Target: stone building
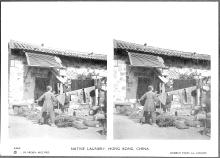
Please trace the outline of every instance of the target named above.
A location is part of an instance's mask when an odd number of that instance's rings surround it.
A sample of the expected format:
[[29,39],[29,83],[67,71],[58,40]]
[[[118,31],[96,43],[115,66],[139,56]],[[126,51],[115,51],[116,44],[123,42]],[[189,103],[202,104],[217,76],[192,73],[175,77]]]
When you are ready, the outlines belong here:
[[100,77],[107,77],[106,73],[107,67],[107,59],[106,55],[101,54],[76,52],[69,50],[61,50],[57,49],[47,48],[43,46],[39,46],[22,42],[16,41],[11,40],[8,44],[9,56],[9,60],[8,64],[9,68],[9,95],[8,97],[9,101],[9,105],[16,104],[24,102],[29,103],[33,103],[46,89],[46,85],[51,85],[57,94],[61,90],[64,91],[62,84],[66,83],[72,79],[78,79],[89,75],[95,78]]
[[[114,94],[113,98],[115,103],[130,102],[134,102],[144,94],[147,90],[148,85],[153,85],[155,90],[159,93],[167,91],[164,87],[167,84],[163,84],[175,79],[179,79],[182,74],[187,74],[196,73],[201,75],[199,76],[205,76],[210,75],[210,64],[211,60],[209,55],[187,52],[166,49],[149,46],[145,44],[143,45],[122,41],[118,40],[114,40]],[[192,100],[188,99],[191,104]]]

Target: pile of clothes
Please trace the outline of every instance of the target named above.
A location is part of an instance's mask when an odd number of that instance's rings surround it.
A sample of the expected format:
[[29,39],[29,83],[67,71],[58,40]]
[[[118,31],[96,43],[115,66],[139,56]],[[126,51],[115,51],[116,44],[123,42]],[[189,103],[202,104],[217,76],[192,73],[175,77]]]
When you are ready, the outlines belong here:
[[[157,111],[156,114],[156,124],[160,127],[175,127],[179,129],[187,129],[190,127],[203,127],[204,125],[200,119],[202,119],[204,116],[200,113],[198,113],[194,116],[186,114],[179,116],[181,115],[176,116],[171,113],[167,112],[166,113]],[[119,108],[119,114],[126,115],[124,116],[129,116],[130,119],[135,120],[139,123],[143,116],[143,106],[142,106],[139,104],[135,104],[131,107],[132,106],[123,106]]]
[[89,120],[85,119],[83,122],[84,124],[85,125],[89,127],[98,127],[99,126],[99,122],[94,120]]
[[55,123],[57,127],[71,127],[72,126],[72,122],[77,118],[71,117],[73,116],[64,115],[60,114],[62,115],[57,115],[55,118]]
[[202,127],[205,125],[200,121],[195,118],[197,117],[191,116],[180,116],[168,115],[164,113],[165,114],[161,114],[157,116],[156,121],[156,122],[159,127],[171,127],[173,126],[179,129],[188,129],[190,127]]
[[84,105],[80,105],[77,110],[74,111],[74,115],[81,118],[85,118],[84,117],[89,115],[89,105],[87,104],[82,104]]
[[[55,125],[60,128],[71,127],[73,127],[77,129],[88,129],[88,127],[98,127],[99,125],[99,121],[94,120],[94,116],[89,116],[88,111],[88,107],[84,106],[82,106],[81,108],[80,106],[78,113],[77,112],[76,116],[68,115],[64,113],[57,113],[59,112],[55,111]],[[38,123],[41,118],[40,114],[41,114],[40,109],[36,108],[33,108],[23,107],[18,114],[20,116],[21,116],[25,117],[33,122]]]
[[87,126],[83,124],[83,120],[80,118],[72,116],[64,115],[66,114],[62,114],[55,117],[55,125],[60,128],[69,127],[74,127],[78,129],[85,129],[89,128]]
[[79,129],[88,129],[88,127],[98,127],[96,126],[100,123],[99,122],[92,119],[90,118],[92,117],[86,118],[88,117],[82,118],[74,116],[64,115],[66,114],[62,114],[57,116],[56,115],[55,121],[55,125],[60,128],[71,127],[73,127]]
[[175,125],[175,117],[171,115],[161,114],[159,114],[156,118],[156,124],[160,127],[170,127]]

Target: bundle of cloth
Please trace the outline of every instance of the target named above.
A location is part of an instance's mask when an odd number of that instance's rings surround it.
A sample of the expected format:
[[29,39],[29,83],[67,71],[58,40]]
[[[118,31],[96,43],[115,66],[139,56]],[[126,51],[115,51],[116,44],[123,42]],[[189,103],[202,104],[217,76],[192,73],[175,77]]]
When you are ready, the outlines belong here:
[[71,127],[72,125],[73,120],[74,122],[74,118],[70,116],[64,115],[57,115],[59,116],[55,117],[55,123],[57,127]]
[[158,115],[156,118],[156,124],[160,127],[170,127],[175,125],[175,118],[173,116],[161,114],[162,115]]
[[187,129],[190,127],[186,125],[184,120],[175,120],[174,123],[175,127],[179,129]]
[[82,121],[78,121],[76,120],[72,122],[72,127],[76,128],[77,129],[88,129],[88,128]]
[[58,115],[55,119],[55,123],[57,127],[62,128],[69,127],[73,127],[77,129],[87,129],[88,127],[84,124],[84,120],[80,118],[72,116],[64,115]]

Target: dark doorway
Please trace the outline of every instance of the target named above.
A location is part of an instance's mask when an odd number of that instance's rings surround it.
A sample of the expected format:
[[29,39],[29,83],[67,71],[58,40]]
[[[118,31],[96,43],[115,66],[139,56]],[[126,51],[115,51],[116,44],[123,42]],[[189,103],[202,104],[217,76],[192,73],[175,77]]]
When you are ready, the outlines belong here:
[[148,87],[151,83],[151,82],[150,78],[140,77],[138,77],[138,81],[137,94],[138,99],[140,99],[143,94],[147,92]]
[[34,95],[35,99],[38,99],[45,91],[46,93],[46,88],[49,84],[49,78],[42,78],[36,77],[35,80],[35,88]]

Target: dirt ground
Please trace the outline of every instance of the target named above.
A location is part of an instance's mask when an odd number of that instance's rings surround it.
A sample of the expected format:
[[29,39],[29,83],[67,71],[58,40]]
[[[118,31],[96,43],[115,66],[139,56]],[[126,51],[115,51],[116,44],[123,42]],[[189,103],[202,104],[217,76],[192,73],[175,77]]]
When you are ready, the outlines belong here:
[[135,122],[127,117],[128,116],[123,116],[116,114],[114,116],[114,139],[177,139],[175,140],[182,139],[186,139],[191,140],[195,139],[200,140],[206,140],[211,138],[205,135],[202,135],[198,132],[203,128],[197,128],[191,127],[188,129],[178,129],[174,127],[168,127],[164,128],[152,126],[147,124],[142,124]]
[[79,139],[106,139],[106,136],[102,135],[100,135],[97,131],[101,130],[101,128],[89,127],[86,129],[79,130],[75,128],[71,127],[64,128],[52,127],[48,125],[40,125],[31,121],[24,117],[12,115],[9,115],[9,137],[12,139],[19,139],[38,138],[46,138],[67,139],[74,139],[72,140]]

